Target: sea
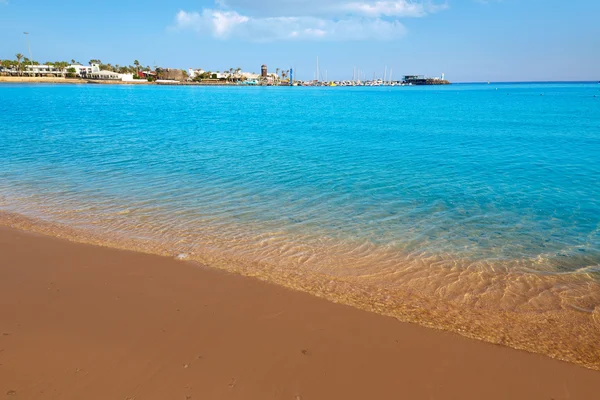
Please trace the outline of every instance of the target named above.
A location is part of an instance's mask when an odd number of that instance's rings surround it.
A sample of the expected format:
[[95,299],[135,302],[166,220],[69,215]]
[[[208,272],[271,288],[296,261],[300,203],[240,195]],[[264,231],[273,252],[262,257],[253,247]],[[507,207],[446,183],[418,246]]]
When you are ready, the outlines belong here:
[[387,316],[600,369],[600,83],[493,83],[419,87],[242,87],[0,84],[0,224],[52,235],[76,241],[163,255],[252,277]]

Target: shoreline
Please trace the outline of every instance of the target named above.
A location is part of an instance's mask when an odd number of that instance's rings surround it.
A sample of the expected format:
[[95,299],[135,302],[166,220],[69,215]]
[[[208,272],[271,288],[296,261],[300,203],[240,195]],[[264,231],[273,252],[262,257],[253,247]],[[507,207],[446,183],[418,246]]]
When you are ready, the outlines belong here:
[[[14,77],[0,76],[0,84],[34,83],[45,84],[90,84],[89,79],[71,78],[61,78],[39,77]],[[99,81],[94,83],[106,84],[131,85],[149,85],[155,83],[142,80],[138,80],[136,81]]]
[[[550,310],[511,311],[501,308],[473,308],[437,298],[434,294],[420,294],[419,289],[409,286],[393,291],[381,290],[377,292],[352,280],[302,270],[301,274],[286,264],[260,263],[226,255],[226,249],[215,247],[212,251],[190,252],[182,248],[175,248],[150,239],[138,240],[125,233],[114,235],[41,218],[35,218],[21,214],[0,211],[0,225],[75,242],[172,258],[181,258],[208,266],[213,269],[255,278],[268,283],[380,315],[425,327],[458,334],[464,337],[546,356],[600,371],[600,332],[597,328],[600,321],[597,317],[598,309],[592,310],[591,314],[577,308]],[[516,275],[511,286],[502,285],[505,291],[520,290],[516,285],[541,277]],[[545,282],[543,286],[559,287],[567,283],[556,277],[551,281]],[[500,273],[496,279],[504,281],[508,277]],[[428,280],[437,279],[436,273],[429,275]]]
[[0,76],[0,84],[25,83],[49,83],[72,84],[81,84],[88,83],[82,79],[69,78],[65,78],[37,77],[20,77],[4,76]]
[[[78,226],[16,213],[0,211],[0,225],[20,230],[90,245],[186,260],[208,266],[213,269],[253,278],[281,287],[309,294],[316,297],[401,321],[456,334],[471,339],[537,354],[583,366],[593,370],[600,370],[600,336],[598,314],[600,308],[587,312],[581,308],[550,309],[510,310],[502,308],[469,307],[439,298],[434,294],[421,293],[419,287],[408,286],[391,291],[385,289],[374,292],[370,287],[360,286],[358,282],[343,277],[317,273],[303,269],[301,273],[286,264],[270,263],[260,263],[229,255],[224,248],[205,249],[200,252],[171,246],[151,239],[136,239],[125,232],[115,235],[83,228]],[[534,275],[516,275],[508,282],[508,277],[501,273],[494,279],[498,282],[507,281],[500,286],[506,292],[518,291],[520,283],[544,278]],[[545,287],[559,287],[570,283],[557,276],[541,285]],[[428,280],[437,279],[437,275],[427,270]],[[463,295],[472,296],[467,290]],[[469,277],[465,276],[463,286]]]
[[252,85],[241,85],[229,83],[200,82],[149,82],[145,80],[122,81],[116,80],[94,80],[74,78],[62,78],[40,77],[18,77],[0,76],[0,84],[17,84],[22,83],[45,84],[81,84],[104,85],[138,85],[161,86],[216,86],[241,87],[254,86]]
[[592,399],[596,394],[599,372],[539,355],[468,339],[457,334],[430,329],[332,302],[254,279],[170,258],[78,243],[1,226],[0,243],[3,261],[0,265],[0,316],[2,335],[0,339],[0,393],[13,394],[15,399],[64,398],[104,399],[109,398],[163,399],[167,398],[322,399],[341,398],[484,399]]

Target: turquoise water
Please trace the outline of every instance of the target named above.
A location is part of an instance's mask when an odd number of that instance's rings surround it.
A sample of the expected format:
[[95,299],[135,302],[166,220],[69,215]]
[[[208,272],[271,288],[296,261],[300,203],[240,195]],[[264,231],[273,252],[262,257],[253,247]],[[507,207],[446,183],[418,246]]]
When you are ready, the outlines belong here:
[[[511,311],[558,311],[574,307],[596,317],[600,303],[600,84],[494,84],[439,87],[323,88],[151,87],[88,85],[0,85],[0,209],[107,237],[132,240],[173,255],[226,265],[243,264],[245,273],[281,282],[293,275],[295,288],[325,278],[339,279],[367,296],[385,290],[404,302],[407,292],[431,308],[477,295],[476,305]],[[518,285],[528,278],[526,289]]]

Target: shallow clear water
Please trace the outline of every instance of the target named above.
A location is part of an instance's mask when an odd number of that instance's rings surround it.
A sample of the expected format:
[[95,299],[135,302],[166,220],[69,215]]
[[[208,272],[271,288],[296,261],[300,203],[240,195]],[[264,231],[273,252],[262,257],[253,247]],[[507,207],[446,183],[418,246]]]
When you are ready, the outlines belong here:
[[577,324],[592,343],[600,339],[600,84],[495,84],[384,88],[255,88],[10,85],[0,86],[0,209],[75,229],[104,241],[166,254],[185,254],[190,258],[408,320],[441,327],[522,347],[541,318],[557,318],[560,323],[548,323],[555,334],[563,328],[565,337],[574,334],[569,325]]

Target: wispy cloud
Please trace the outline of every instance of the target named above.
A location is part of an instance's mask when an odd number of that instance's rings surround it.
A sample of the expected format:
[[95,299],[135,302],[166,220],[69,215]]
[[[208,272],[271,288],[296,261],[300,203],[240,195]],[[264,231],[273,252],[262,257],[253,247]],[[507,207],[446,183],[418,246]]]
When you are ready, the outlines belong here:
[[214,8],[206,8],[199,11],[180,11],[176,14],[174,28],[180,30],[190,30],[209,34],[218,39],[228,39],[232,38],[250,41],[301,40],[390,40],[400,38],[406,34],[406,28],[398,19],[422,17],[447,8],[446,4],[434,4],[430,2],[416,2],[404,0],[388,1],[352,1],[332,0],[328,1],[304,0],[266,0],[259,2],[251,2],[247,0],[219,0]]
[[378,18],[372,19],[349,18],[338,20],[333,20],[311,17],[250,17],[241,15],[233,11],[225,11],[210,9],[204,9],[201,13],[181,11],[176,15],[176,26],[180,29],[189,29],[199,32],[207,32],[217,39],[240,38],[250,41],[266,41],[302,39],[339,40],[391,39],[403,36],[406,31],[404,26],[397,21],[386,21]]
[[347,11],[371,17],[384,17],[388,16],[393,17],[423,17],[427,15],[447,8],[448,7],[446,3],[437,5],[430,3],[417,3],[406,1],[378,1],[374,2],[352,2],[343,6]]

